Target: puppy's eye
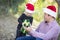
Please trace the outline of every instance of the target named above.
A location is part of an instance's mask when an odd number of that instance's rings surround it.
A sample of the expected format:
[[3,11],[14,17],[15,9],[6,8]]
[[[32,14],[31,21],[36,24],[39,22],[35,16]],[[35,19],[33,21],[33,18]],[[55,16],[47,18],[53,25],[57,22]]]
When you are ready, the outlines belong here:
[[26,24],[23,25],[26,26]]

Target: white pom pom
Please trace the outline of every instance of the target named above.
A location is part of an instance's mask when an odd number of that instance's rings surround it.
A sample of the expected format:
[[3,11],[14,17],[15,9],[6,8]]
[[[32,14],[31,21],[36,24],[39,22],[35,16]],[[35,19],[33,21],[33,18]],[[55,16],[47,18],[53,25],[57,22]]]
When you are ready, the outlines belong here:
[[29,0],[29,2],[34,3],[37,1],[35,0]]

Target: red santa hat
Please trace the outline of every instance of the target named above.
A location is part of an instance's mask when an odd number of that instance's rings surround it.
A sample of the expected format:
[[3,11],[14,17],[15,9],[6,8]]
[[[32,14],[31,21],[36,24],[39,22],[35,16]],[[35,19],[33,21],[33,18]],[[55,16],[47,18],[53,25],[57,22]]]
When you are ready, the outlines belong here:
[[31,3],[27,3],[26,5],[25,12],[32,13],[34,12],[34,5]]
[[56,18],[56,7],[54,6],[48,6],[48,7],[43,9],[44,12]]

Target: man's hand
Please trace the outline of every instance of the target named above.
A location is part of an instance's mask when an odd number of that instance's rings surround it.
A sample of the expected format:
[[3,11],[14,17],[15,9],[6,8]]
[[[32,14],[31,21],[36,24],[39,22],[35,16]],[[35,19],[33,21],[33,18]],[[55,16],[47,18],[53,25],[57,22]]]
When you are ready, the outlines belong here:
[[28,32],[32,31],[32,28],[30,27],[24,27],[24,29]]

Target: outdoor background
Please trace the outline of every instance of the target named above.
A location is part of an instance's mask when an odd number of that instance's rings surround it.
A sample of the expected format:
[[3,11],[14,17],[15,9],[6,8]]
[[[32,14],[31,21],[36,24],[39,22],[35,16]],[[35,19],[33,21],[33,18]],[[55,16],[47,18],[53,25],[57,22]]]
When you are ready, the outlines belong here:
[[[22,13],[23,13],[25,9],[25,4],[29,1],[27,0],[0,0],[0,40],[14,40],[14,39],[16,35],[16,28],[18,24],[18,21],[17,20]],[[43,21],[44,13],[43,12],[43,8],[48,6],[49,5],[55,5],[55,6],[57,9],[57,18],[56,19],[59,24],[60,24],[59,20],[60,22],[60,1],[58,0],[54,1],[56,0],[37,0],[35,4],[34,3],[35,9],[35,13],[34,11],[33,18],[34,18],[32,27],[35,29],[36,29],[40,22]],[[58,40],[59,40],[59,39],[58,38]]]

